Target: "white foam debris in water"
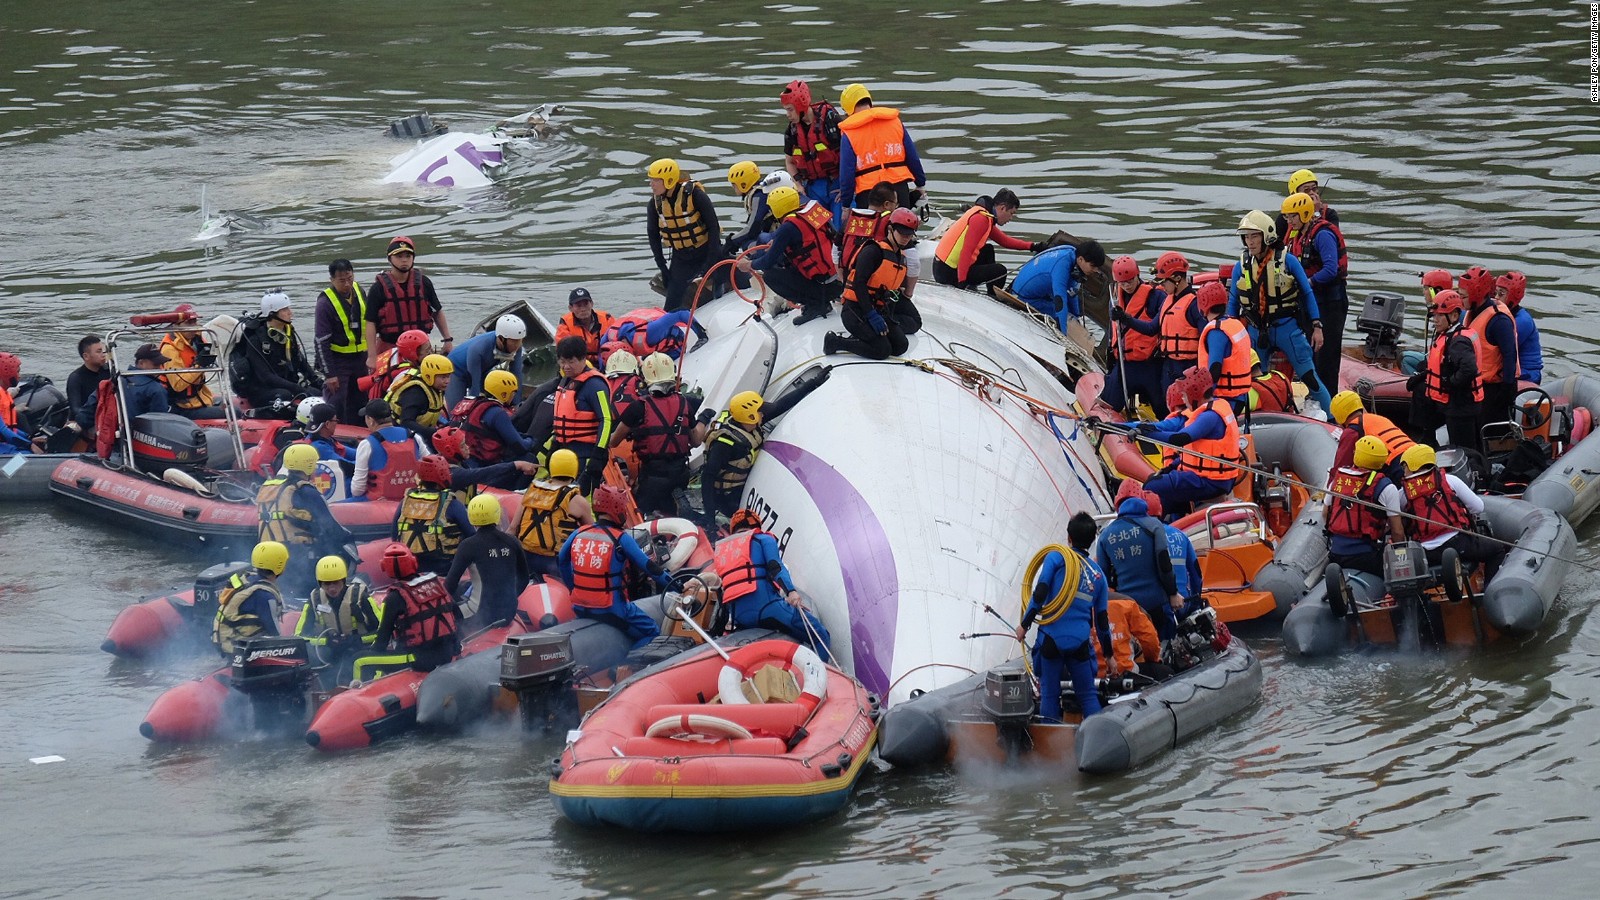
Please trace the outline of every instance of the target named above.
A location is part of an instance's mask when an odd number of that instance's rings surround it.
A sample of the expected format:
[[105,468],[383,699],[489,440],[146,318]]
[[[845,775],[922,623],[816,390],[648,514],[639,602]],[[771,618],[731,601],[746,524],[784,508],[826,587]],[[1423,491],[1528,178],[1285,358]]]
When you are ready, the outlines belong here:
[[30,762],[34,764],[39,765],[61,762],[65,761],[65,757],[57,755],[47,755],[38,757],[30,758]]

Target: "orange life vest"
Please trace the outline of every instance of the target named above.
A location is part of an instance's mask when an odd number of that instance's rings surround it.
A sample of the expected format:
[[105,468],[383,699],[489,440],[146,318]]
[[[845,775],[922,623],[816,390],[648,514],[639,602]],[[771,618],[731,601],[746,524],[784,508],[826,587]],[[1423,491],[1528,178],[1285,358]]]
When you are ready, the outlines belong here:
[[4,422],[6,426],[13,429],[17,428],[18,418],[14,399],[6,388],[0,386],[0,421]]
[[792,246],[786,252],[786,258],[797,273],[808,279],[825,280],[836,274],[833,259],[834,245],[829,232],[833,214],[828,208],[813,200],[808,202],[801,210],[785,219],[796,227],[801,235],[798,248]]
[[[970,267],[993,231],[995,219],[991,211],[980,205],[974,205],[964,212],[946,232],[937,245],[935,258],[959,272]],[[987,217],[986,227],[981,240],[973,234],[973,223],[976,217]]]
[[1203,413],[1209,410],[1222,417],[1226,431],[1222,438],[1194,439],[1179,454],[1178,468],[1209,480],[1236,480],[1241,473],[1237,466],[1231,466],[1195,455],[1200,453],[1238,463],[1243,460],[1240,444],[1240,431],[1230,403],[1223,398],[1213,398],[1203,406],[1188,413],[1184,427],[1191,425]]
[[1409,513],[1427,521],[1408,518],[1405,523],[1408,536],[1417,541],[1427,541],[1454,531],[1468,530],[1471,526],[1471,517],[1467,508],[1450,487],[1443,472],[1435,466],[1405,477],[1401,486],[1405,495]]
[[854,271],[843,292],[843,301],[861,304],[868,301],[881,312],[888,306],[887,295],[891,292],[898,291],[904,283],[907,271],[902,253],[891,247],[885,240],[877,242],[883,253],[883,259],[877,268],[869,277],[867,283],[868,297],[863,299],[856,296]]
[[[1146,361],[1154,357],[1161,342],[1160,334],[1146,335],[1124,326],[1121,330],[1121,340],[1127,361]],[[1140,286],[1130,295],[1125,295],[1118,289],[1118,305],[1131,316],[1142,319],[1148,318],[1150,310],[1150,297],[1154,290],[1153,285],[1141,282]]]
[[1328,529],[1331,534],[1381,543],[1387,530],[1387,514],[1378,504],[1380,473],[1347,466],[1336,469],[1330,486],[1332,510],[1328,520]]
[[[1441,375],[1445,349],[1450,341],[1457,337],[1465,337],[1471,342],[1481,361],[1481,352],[1478,353],[1479,335],[1469,327],[1455,330],[1448,330],[1436,336],[1427,356],[1425,380],[1425,391],[1428,398],[1438,403],[1446,403],[1449,398]],[[1480,404],[1483,400],[1483,382],[1480,363],[1480,370],[1474,377],[1472,388],[1472,401]]]
[[1212,364],[1219,361],[1211,359],[1207,346],[1207,336],[1214,330],[1221,330],[1230,341],[1229,355],[1220,360],[1220,371],[1215,380],[1215,395],[1222,398],[1230,398],[1247,395],[1254,381],[1250,359],[1251,345],[1245,325],[1237,318],[1225,316],[1220,319],[1209,322],[1201,331],[1198,344],[1198,364],[1200,368],[1209,372]]
[[854,195],[866,192],[881,182],[896,184],[915,180],[915,175],[905,163],[904,129],[900,121],[898,110],[884,107],[872,107],[849,116],[839,127],[850,141],[857,163],[854,185],[849,187]]
[[570,540],[570,555],[573,583],[569,598],[573,605],[591,609],[605,608],[612,605],[617,594],[625,589],[624,566],[614,566],[613,561],[618,551],[617,544],[623,531],[610,526],[594,523],[579,529]]
[[577,322],[574,316],[570,311],[559,319],[555,337],[556,342],[570,336],[577,336],[585,339],[588,357],[598,358],[602,336],[612,323],[613,317],[609,313],[594,308],[590,322],[587,327]]
[[[1512,326],[1514,338],[1516,334],[1515,316],[1502,301],[1491,299],[1485,307],[1468,320],[1467,328],[1476,334],[1475,348],[1477,355],[1480,381],[1487,384],[1498,384],[1504,380],[1502,376],[1504,359],[1501,350],[1485,337],[1488,325],[1496,314],[1504,314]],[[1521,377],[1520,356],[1517,360],[1516,375]]]
[[[173,396],[173,405],[181,409],[196,409],[212,405],[215,401],[214,395],[205,382],[205,375],[200,373],[176,373],[159,376]],[[164,336],[161,347],[163,355],[167,357],[165,368],[193,368],[199,355],[189,334],[175,331]]]
[[767,577],[765,569],[756,567],[752,562],[751,544],[756,536],[763,533],[760,529],[752,528],[724,539],[715,546],[713,566],[723,582],[723,599],[725,603],[731,603],[754,592]]
[[600,436],[601,417],[598,411],[580,409],[577,404],[578,395],[585,383],[594,378],[604,379],[598,371],[592,368],[587,368],[557,388],[554,415],[554,439],[559,444],[597,444]]
[[1194,361],[1198,355],[1200,329],[1189,321],[1188,312],[1195,302],[1197,294],[1192,287],[1187,287],[1175,297],[1170,298],[1160,314],[1159,348],[1163,356],[1173,361]]
[[416,647],[456,634],[458,624],[455,601],[445,588],[444,580],[435,574],[430,573],[393,585],[392,589],[403,598],[403,611],[394,624],[394,633],[399,642],[406,647]]
[[1360,436],[1374,436],[1383,440],[1388,449],[1387,463],[1392,464],[1400,458],[1404,452],[1416,445],[1414,441],[1388,418],[1377,414],[1364,412],[1360,417],[1359,424],[1352,423]]

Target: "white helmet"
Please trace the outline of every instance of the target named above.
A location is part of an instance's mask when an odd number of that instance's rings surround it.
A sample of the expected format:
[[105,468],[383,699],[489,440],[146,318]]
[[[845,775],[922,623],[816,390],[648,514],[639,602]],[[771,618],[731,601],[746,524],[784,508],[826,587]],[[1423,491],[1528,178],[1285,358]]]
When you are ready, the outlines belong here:
[[780,187],[787,187],[799,191],[791,175],[785,170],[781,169],[767,175],[757,184],[757,188],[769,194],[774,190]]
[[273,289],[265,292],[261,300],[261,315],[270,316],[275,312],[291,307],[290,297],[280,289]]
[[496,323],[495,332],[498,338],[513,340],[521,340],[525,338],[527,333],[527,325],[520,317],[510,314],[506,314],[499,317]]
[[606,365],[605,377],[609,378],[622,373],[633,374],[638,374],[640,370],[639,360],[633,352],[623,349],[617,349],[609,355]]
[[650,353],[641,363],[641,377],[653,391],[659,386],[663,388],[659,393],[666,393],[676,381],[677,376],[676,365],[670,356],[661,352]]
[[324,403],[323,399],[319,397],[307,397],[300,402],[296,409],[296,420],[302,424],[308,426],[312,424],[312,413],[318,406]]

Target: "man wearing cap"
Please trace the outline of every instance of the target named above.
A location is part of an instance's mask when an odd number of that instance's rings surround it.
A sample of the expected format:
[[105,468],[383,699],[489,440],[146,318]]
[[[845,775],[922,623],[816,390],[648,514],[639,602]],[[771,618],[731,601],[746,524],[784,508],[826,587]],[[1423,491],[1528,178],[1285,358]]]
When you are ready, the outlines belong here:
[[[126,415],[129,422],[141,415],[148,413],[166,413],[170,411],[170,403],[166,387],[157,375],[137,374],[123,379],[121,387]],[[160,370],[166,360],[157,344],[145,343],[136,350],[134,365],[136,369],[146,371]]]
[[362,410],[363,419],[369,431],[368,437],[359,442],[355,449],[354,468],[349,491],[351,501],[374,499],[400,500],[414,484],[417,462],[430,452],[423,438],[394,423],[392,407],[386,399],[370,400]]
[[592,296],[585,287],[573,288],[569,295],[569,312],[560,319],[555,334],[556,343],[569,336],[582,337],[586,343],[589,361],[598,366],[601,337],[613,322],[613,316],[609,313],[595,308]]
[[323,396],[334,408],[340,420],[349,424],[360,424],[362,407],[367,398],[358,381],[368,374],[368,345],[365,333],[367,298],[357,283],[352,262],[341,258],[329,263],[329,287],[320,292],[315,302],[315,354],[319,368],[326,374]]
[[323,384],[323,378],[307,361],[292,324],[293,313],[288,295],[280,290],[271,290],[262,297],[260,315],[251,317],[244,323],[241,337],[236,342],[230,356],[230,380],[233,391],[254,408],[265,408],[280,400],[286,403],[295,397],[320,392]]
[[455,344],[431,278],[414,266],[416,244],[410,237],[402,235],[394,237],[388,244],[387,256],[389,267],[378,275],[367,293],[365,338],[367,345],[369,371],[376,368],[378,356],[394,344],[402,332],[414,329],[429,335],[437,322],[443,352],[448,354]]

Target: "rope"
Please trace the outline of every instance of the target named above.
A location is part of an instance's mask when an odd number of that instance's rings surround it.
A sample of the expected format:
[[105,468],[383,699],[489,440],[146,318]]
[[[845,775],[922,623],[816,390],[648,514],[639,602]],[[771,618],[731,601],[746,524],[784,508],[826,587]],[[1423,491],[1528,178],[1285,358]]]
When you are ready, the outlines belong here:
[[[755,252],[766,248],[767,244],[753,245],[730,259],[723,259],[711,266],[701,277],[691,301],[688,328],[692,334],[695,315],[701,298],[712,279],[713,274],[725,266],[734,267],[739,260]],[[764,279],[759,272],[752,270],[752,274],[760,289],[760,294],[753,299],[744,294],[737,284],[737,277],[730,275],[729,281],[733,291],[738,297],[754,307],[753,318],[760,318],[762,310],[761,304],[765,299],[767,290]],[[688,354],[687,350],[680,354],[677,364],[678,375],[681,379],[684,360]]]

